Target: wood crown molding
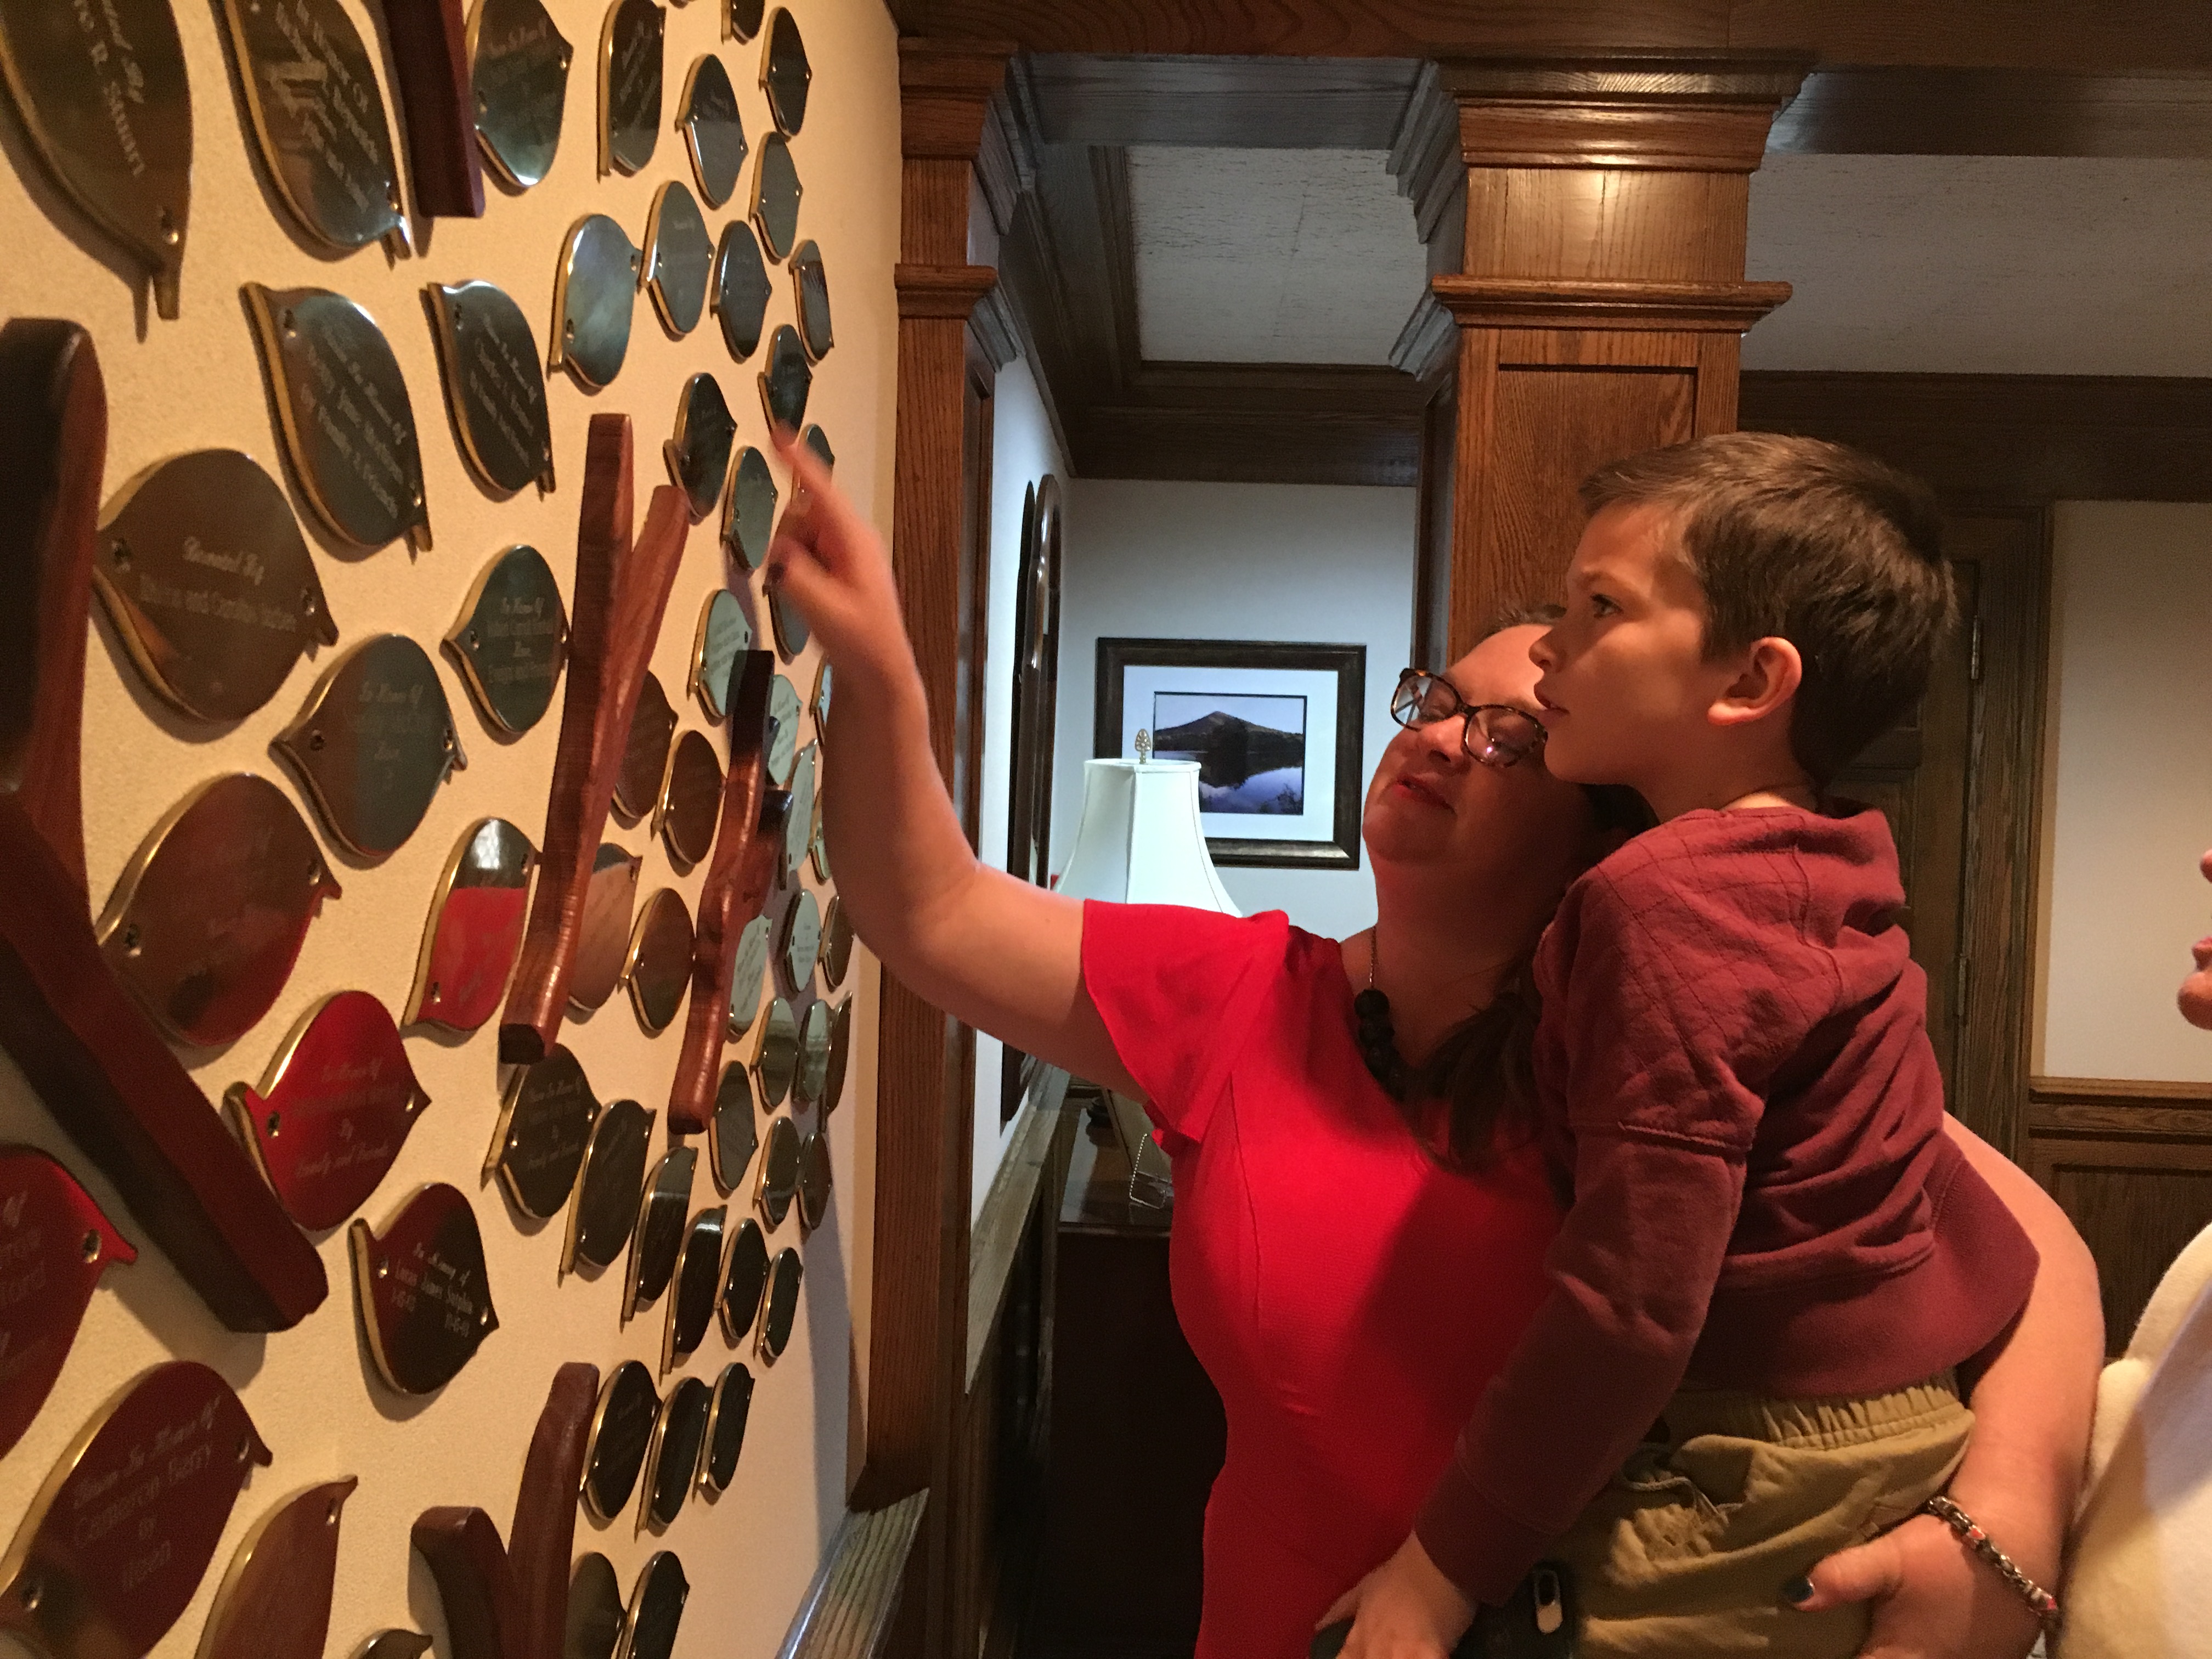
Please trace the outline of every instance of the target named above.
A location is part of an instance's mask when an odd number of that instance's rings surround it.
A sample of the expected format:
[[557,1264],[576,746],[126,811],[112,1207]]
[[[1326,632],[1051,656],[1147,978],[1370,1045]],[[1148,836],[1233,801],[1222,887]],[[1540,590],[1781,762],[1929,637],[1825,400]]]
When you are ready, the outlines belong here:
[[1811,62],[1801,58],[1643,58],[1455,60],[1439,64],[1440,84],[1458,106],[1461,158],[1470,167],[1555,167],[1749,173],[1759,167],[1773,116],[1796,95]]
[[1617,330],[1741,333],[1790,296],[1790,284],[1773,282],[1674,282],[1626,280],[1562,280],[1444,275],[1431,279],[1431,292],[1462,329]]
[[967,319],[983,296],[994,288],[999,275],[992,267],[978,265],[942,265],[900,263],[893,270],[900,318]]
[[902,155],[906,159],[975,161],[981,148],[987,111],[1004,79],[1006,63],[1020,48],[1006,41],[902,40],[900,43],[900,63]]

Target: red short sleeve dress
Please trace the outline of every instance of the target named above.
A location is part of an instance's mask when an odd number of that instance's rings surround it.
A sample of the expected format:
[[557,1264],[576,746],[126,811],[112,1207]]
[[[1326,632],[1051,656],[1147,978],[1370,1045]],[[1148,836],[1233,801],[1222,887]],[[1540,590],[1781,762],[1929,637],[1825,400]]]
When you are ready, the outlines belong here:
[[1540,1157],[1533,1146],[1480,1176],[1455,1173],[1432,1162],[1361,1061],[1339,944],[1291,927],[1280,912],[1239,921],[1196,910],[1090,902],[1085,907],[1084,981],[1128,1071],[1141,1086],[1175,1178],[1170,1281],[1180,1323],[1225,1405],[1228,1453],[1206,1509],[1203,1615],[1196,1659],[1303,1659],[1315,1623],[1333,1601],[1402,1543],[1481,1395],[1545,1295],[1543,1258],[1559,1218]]

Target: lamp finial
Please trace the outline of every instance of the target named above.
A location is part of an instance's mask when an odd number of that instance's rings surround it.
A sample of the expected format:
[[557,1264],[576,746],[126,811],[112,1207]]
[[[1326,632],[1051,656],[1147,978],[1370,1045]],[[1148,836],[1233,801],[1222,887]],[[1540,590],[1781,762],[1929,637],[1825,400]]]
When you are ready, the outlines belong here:
[[1148,763],[1151,760],[1154,746],[1152,733],[1147,730],[1140,729],[1136,735],[1135,741],[1136,756],[1139,764]]

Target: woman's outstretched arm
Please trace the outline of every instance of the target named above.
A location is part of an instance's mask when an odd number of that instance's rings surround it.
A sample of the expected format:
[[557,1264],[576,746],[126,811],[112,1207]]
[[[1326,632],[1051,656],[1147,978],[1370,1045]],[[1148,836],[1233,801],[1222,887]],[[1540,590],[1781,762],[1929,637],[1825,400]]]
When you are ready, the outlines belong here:
[[[1949,1494],[2029,1576],[2057,1592],[2064,1540],[2082,1480],[2105,1335],[2096,1270],[2089,1251],[2059,1206],[2021,1169],[1951,1118],[1946,1123],[1955,1141],[2029,1234],[2041,1258],[2031,1300],[2004,1347],[1972,1389],[1975,1431]],[[1814,1571],[1808,1609],[1880,1597],[1864,1659],[2021,1659],[2034,1641],[2038,1625],[2016,1593],[1967,1551],[1943,1522],[1922,1516],[1868,1545],[1831,1557]]]
[[793,495],[768,556],[768,579],[804,614],[835,672],[835,691],[825,742],[823,823],[843,904],[859,936],[890,972],[934,1006],[1079,1076],[1135,1096],[1139,1094],[1081,981],[1081,905],[980,864],[965,837],[931,748],[928,710],[886,552],[876,532],[836,489],[813,452],[781,433],[777,447],[793,475]]

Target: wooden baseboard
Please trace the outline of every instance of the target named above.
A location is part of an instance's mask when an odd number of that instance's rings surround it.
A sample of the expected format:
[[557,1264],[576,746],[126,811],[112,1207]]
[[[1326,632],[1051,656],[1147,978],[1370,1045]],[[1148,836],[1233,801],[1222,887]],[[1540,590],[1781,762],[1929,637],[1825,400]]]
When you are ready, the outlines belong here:
[[872,1659],[881,1650],[898,1602],[908,1559],[920,1528],[929,1494],[926,1489],[876,1512],[847,1514],[835,1534],[778,1654],[776,1659]]

